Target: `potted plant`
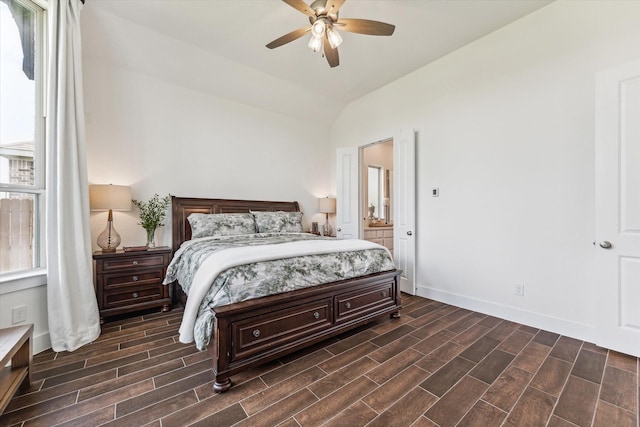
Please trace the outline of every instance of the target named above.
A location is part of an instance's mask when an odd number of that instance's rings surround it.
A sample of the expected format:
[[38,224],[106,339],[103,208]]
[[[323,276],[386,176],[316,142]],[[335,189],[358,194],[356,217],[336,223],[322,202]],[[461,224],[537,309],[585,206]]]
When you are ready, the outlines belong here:
[[155,248],[155,232],[157,228],[164,225],[164,220],[166,216],[166,210],[169,206],[171,202],[171,195],[160,198],[158,194],[154,194],[152,198],[147,202],[145,202],[133,199],[132,202],[139,210],[140,221],[138,224],[142,226],[146,231],[147,237],[147,248]]

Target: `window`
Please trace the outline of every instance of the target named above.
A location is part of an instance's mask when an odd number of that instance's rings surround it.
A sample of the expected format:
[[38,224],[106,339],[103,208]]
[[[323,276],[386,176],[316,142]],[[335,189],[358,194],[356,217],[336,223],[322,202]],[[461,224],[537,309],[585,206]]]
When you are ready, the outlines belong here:
[[44,140],[44,39],[46,22],[44,9],[31,0],[0,0],[0,94],[0,182],[0,280],[7,277],[7,273],[22,272],[44,266],[43,233],[45,185],[44,168],[45,145]]

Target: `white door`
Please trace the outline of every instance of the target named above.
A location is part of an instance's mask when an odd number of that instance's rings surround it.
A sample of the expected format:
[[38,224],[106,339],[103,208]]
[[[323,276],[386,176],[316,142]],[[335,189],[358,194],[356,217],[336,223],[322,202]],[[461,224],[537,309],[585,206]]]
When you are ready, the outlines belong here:
[[336,175],[336,234],[338,238],[351,239],[355,239],[359,237],[359,178],[359,147],[337,148]]
[[415,296],[415,257],[416,253],[415,240],[415,131],[401,131],[393,141],[393,174],[394,240],[394,256],[396,265],[402,272],[400,283],[402,291]]
[[640,61],[600,72],[596,81],[596,251],[597,284],[596,299],[598,318],[597,322],[598,345],[636,356],[640,356]]

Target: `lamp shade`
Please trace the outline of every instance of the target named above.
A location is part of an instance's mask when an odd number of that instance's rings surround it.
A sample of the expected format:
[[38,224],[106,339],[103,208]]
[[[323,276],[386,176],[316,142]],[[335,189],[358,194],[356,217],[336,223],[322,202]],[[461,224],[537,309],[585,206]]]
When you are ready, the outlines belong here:
[[328,198],[320,198],[319,201],[319,211],[322,213],[335,213],[336,211],[336,199],[327,197]]
[[93,211],[104,211],[108,210],[125,211],[131,211],[131,200],[132,196],[130,186],[110,185],[90,185],[90,209]]

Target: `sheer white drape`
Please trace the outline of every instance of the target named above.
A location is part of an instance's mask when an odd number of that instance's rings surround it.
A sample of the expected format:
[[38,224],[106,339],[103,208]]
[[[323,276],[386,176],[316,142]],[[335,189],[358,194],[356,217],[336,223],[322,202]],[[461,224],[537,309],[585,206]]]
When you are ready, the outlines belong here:
[[89,219],[88,187],[86,165],[80,29],[81,0],[60,0],[49,2],[49,48],[47,118],[46,134],[47,154],[46,250],[48,271],[47,284],[49,330],[53,351],[71,351],[96,339],[100,333],[99,315],[92,279],[91,241]]

